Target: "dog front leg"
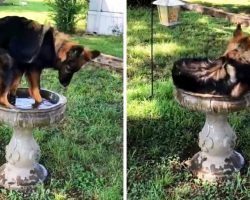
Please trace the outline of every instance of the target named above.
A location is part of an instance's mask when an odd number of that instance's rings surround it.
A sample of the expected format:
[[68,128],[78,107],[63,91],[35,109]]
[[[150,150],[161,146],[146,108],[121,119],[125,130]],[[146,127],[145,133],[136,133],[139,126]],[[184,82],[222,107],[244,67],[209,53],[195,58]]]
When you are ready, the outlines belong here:
[[15,105],[16,99],[16,92],[20,84],[23,74],[23,72],[21,71],[15,71],[13,79],[11,83],[10,91],[9,96],[9,102],[13,105]]
[[0,100],[0,104],[8,108],[14,108],[14,106],[9,103],[8,99],[9,87],[8,88],[5,84],[1,84]]
[[237,83],[239,84],[235,85],[231,92],[231,96],[234,98],[238,98],[245,94],[248,90],[249,88],[247,84],[243,83]]
[[40,79],[41,71],[37,70],[33,70],[26,73],[26,74],[29,84],[29,92],[32,98],[33,97],[35,101],[35,102],[34,106],[36,107],[42,102],[42,98],[40,94]]

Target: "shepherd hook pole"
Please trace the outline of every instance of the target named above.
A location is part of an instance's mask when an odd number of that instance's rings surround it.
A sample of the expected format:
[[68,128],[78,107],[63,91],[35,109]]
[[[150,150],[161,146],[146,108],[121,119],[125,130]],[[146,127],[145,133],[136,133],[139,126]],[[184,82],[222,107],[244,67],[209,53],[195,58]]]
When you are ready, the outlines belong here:
[[154,79],[154,67],[153,52],[153,13],[154,15],[153,11],[154,7],[152,6],[154,6],[151,2],[151,98],[153,98],[154,94],[154,84],[153,86]]

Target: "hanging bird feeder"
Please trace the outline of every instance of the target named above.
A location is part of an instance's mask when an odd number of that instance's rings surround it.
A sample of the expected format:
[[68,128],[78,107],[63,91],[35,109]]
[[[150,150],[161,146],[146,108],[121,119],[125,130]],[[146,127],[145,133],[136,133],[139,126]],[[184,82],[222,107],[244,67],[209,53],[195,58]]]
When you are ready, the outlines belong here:
[[159,18],[160,20],[160,24],[167,26],[171,26],[181,23],[177,20],[179,20],[180,6],[184,5],[186,4],[181,1],[177,0],[157,0],[152,3],[155,5],[157,5],[158,9]]

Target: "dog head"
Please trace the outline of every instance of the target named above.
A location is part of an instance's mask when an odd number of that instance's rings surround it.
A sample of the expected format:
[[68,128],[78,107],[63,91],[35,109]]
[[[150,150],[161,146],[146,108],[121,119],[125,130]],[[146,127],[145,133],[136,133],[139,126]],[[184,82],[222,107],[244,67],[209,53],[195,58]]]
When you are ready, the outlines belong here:
[[231,59],[243,64],[250,64],[250,36],[242,32],[241,26],[242,25],[238,24],[236,29],[234,32],[233,38],[230,40],[225,53],[224,54],[225,57],[229,59]]
[[99,56],[100,54],[100,52],[95,50],[93,51],[86,49],[79,45],[74,45],[69,48],[67,48],[67,50],[65,53],[63,60],[58,68],[59,70],[59,80],[61,84],[65,87],[68,86],[75,72],[79,71],[84,65],[93,59]]

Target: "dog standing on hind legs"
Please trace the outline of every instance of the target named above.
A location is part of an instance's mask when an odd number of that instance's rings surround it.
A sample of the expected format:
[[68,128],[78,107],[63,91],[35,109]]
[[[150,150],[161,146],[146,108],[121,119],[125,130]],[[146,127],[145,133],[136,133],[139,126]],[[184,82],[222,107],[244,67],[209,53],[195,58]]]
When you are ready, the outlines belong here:
[[100,55],[100,52],[95,50],[91,51],[85,48],[77,43],[72,41],[68,36],[63,33],[59,32],[52,27],[43,25],[23,17],[13,16],[9,16],[0,19],[0,47],[6,51],[4,54],[5,58],[9,58],[14,66],[9,65],[10,81],[6,82],[5,90],[1,91],[0,104],[1,104],[7,107],[12,107],[7,98],[5,97],[7,96],[14,101],[16,92],[22,77],[25,73],[29,84],[29,91],[30,95],[35,101],[35,106],[39,105],[42,101],[42,98],[40,94],[40,77],[44,68],[51,68],[58,71],[59,82],[65,87],[68,86],[75,72],[79,71],[85,64]]

